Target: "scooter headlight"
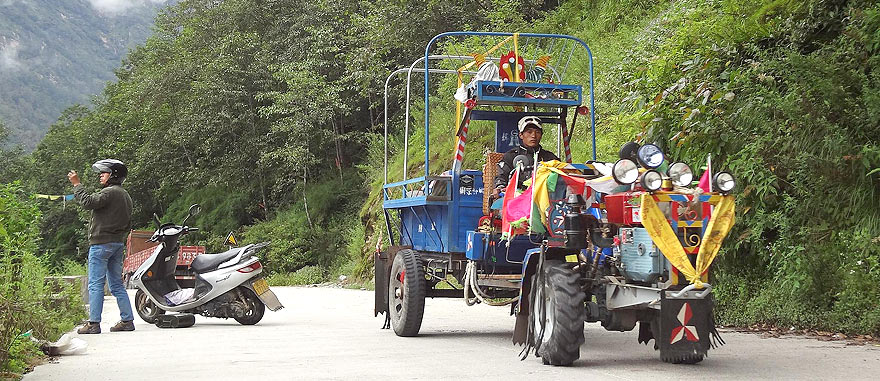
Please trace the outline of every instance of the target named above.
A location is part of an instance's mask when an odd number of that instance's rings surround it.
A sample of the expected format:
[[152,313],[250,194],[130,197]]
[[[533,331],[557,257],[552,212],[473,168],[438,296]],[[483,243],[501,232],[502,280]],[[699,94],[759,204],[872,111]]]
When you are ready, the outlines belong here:
[[664,155],[660,148],[655,145],[651,144],[645,144],[638,149],[637,154],[638,159],[640,163],[643,167],[651,169],[655,169],[659,167],[662,163],[664,159]]
[[726,194],[733,190],[736,186],[734,177],[730,173],[726,172],[718,172],[714,177],[713,181],[716,191]]
[[615,181],[623,185],[628,185],[634,183],[638,178],[639,173],[636,163],[628,159],[620,159],[612,166],[612,175]]
[[671,165],[667,171],[667,174],[673,184],[680,187],[684,187],[689,186],[692,182],[694,177],[691,168],[686,164],[682,162],[676,162]]
[[663,181],[662,176],[658,171],[654,170],[649,170],[642,175],[641,184],[644,189],[650,192],[654,192],[660,190]]

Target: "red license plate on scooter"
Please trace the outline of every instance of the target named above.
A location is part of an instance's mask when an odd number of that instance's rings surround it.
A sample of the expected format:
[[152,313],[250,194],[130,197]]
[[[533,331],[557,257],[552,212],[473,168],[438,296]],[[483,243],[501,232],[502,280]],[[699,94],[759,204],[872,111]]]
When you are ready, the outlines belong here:
[[261,295],[268,291],[269,291],[269,286],[267,282],[263,278],[259,278],[252,283],[252,285],[255,291],[258,295]]

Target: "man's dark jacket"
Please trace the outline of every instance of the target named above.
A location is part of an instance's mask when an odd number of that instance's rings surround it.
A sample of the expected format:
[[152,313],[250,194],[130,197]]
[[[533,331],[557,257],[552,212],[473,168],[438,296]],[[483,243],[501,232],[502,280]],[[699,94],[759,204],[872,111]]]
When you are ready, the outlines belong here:
[[[511,174],[514,169],[513,164],[514,158],[520,155],[526,155],[529,159],[526,163],[533,167],[532,161],[536,152],[538,162],[554,160],[560,160],[557,156],[551,152],[543,149],[539,144],[536,148],[528,148],[520,145],[505,153],[498,164],[499,168],[496,176],[494,180],[494,188],[507,187]],[[528,168],[521,173],[517,186],[522,187],[525,180],[531,177],[532,169]]]
[[131,227],[130,220],[132,212],[132,200],[128,193],[120,185],[110,185],[93,194],[88,194],[83,185],[76,185],[74,189],[75,198],[82,204],[83,208],[92,211],[92,215],[89,227],[89,244],[94,245],[115,242],[123,242]]

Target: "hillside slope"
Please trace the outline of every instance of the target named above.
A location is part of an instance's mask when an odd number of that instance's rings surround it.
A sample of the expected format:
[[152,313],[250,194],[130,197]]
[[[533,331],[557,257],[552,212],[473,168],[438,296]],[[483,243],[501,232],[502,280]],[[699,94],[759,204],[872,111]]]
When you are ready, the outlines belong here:
[[146,40],[161,1],[133,0],[107,1],[68,0],[8,0],[0,2],[0,89],[0,118],[11,130],[11,143],[20,143],[29,149],[33,148],[60,115],[62,110],[76,103],[84,104],[101,91],[107,81],[114,79],[114,72],[129,49]]

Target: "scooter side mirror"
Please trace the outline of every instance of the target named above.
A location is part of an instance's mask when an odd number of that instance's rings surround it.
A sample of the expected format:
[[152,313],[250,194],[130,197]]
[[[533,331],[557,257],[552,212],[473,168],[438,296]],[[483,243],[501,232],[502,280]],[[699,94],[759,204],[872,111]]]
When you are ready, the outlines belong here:
[[189,209],[189,215],[192,216],[196,216],[200,213],[201,209],[201,206],[198,204],[193,204]]
[[181,225],[185,225],[186,221],[190,218],[199,214],[202,207],[198,204],[193,204],[189,209],[187,217],[184,220],[181,224]]

